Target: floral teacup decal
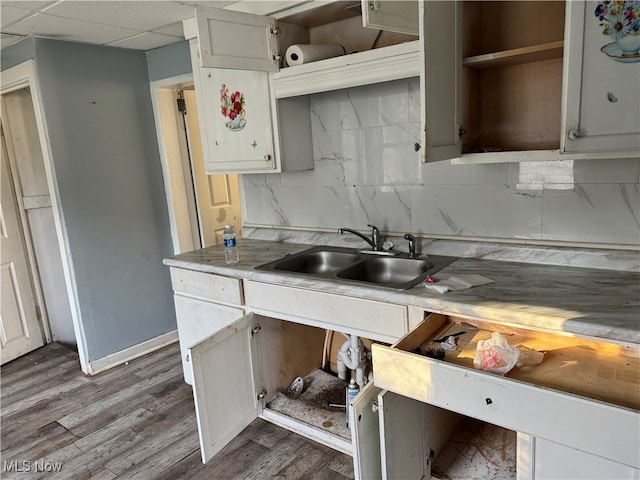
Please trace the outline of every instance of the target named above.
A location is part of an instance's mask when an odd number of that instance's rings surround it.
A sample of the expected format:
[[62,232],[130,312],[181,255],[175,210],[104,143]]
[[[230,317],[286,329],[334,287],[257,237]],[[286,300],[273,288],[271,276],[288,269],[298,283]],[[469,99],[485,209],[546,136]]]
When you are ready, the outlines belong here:
[[229,119],[224,126],[233,131],[238,131],[243,129],[247,122],[245,118],[245,112],[244,108],[245,102],[244,96],[241,92],[237,91],[230,94],[230,90],[222,83],[220,92],[221,108],[221,112],[222,116]]
[[619,61],[640,61],[640,1],[636,0],[614,1],[606,0],[598,2],[594,13],[599,21],[599,25],[603,28],[602,33],[609,36],[614,42],[602,47],[602,52]]

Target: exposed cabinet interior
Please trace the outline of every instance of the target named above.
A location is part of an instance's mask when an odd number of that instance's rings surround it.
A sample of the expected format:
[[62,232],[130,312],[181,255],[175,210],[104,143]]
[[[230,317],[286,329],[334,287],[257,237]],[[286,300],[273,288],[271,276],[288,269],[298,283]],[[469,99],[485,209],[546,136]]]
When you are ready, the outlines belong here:
[[517,478],[517,432],[500,427],[468,417],[460,416],[459,421],[453,434],[435,455],[431,472],[433,477],[452,480],[462,480],[472,478],[491,478],[500,479]]
[[[417,329],[405,339],[405,343],[399,343],[397,348],[413,351],[425,352],[429,347],[434,348],[433,339],[466,332],[457,336],[457,350],[445,350],[443,361],[475,370],[473,364],[478,342],[482,340],[488,340],[493,332],[498,331],[506,338],[511,346],[522,347],[544,353],[544,360],[538,365],[515,368],[505,375],[509,378],[535,385],[577,395],[623,407],[640,410],[640,351],[633,347],[595,341],[573,336],[529,330],[516,327],[497,326],[483,321],[440,315],[430,315],[422,326],[422,331],[435,330],[428,338],[420,338]],[[414,347],[414,342],[421,342]]]
[[[426,313],[426,319],[392,347],[372,345],[376,386],[455,413],[526,436],[538,437],[637,469],[639,464],[637,453],[640,446],[637,425],[640,408],[640,350],[634,345],[583,338],[572,335],[453,316]],[[511,346],[523,350],[525,356],[532,351],[544,352],[542,363],[514,368],[503,376],[474,369],[473,362],[479,340],[488,340],[494,332],[500,333]],[[433,340],[456,334],[457,350],[446,350],[441,358],[428,358],[427,352],[441,346]],[[616,439],[581,434],[586,424],[591,429],[602,428],[616,433]],[[497,438],[510,439],[507,443],[513,443],[514,437],[509,432],[490,429]],[[564,429],[557,429],[557,418],[562,418]]]
[[418,36],[374,28],[364,28],[363,24],[360,1],[336,1],[319,6],[285,16],[279,18],[278,22],[281,32],[279,53],[283,59],[288,47],[293,44],[339,44],[343,46],[346,54],[351,54],[399,44],[404,42],[417,40]]
[[[338,1],[319,5],[307,4],[302,6],[299,11],[292,13],[283,12],[278,19],[278,27],[280,31],[279,45],[280,69],[274,76],[273,88],[276,98],[282,98],[334,90],[416,76],[419,74],[419,48],[417,35],[393,32],[386,29],[363,27],[363,21],[360,2],[346,1]],[[293,44],[310,44],[314,45],[337,44],[343,47],[344,55],[292,66],[288,65],[286,59],[287,48]],[[417,29],[417,18],[414,19]]]
[[[347,383],[331,370],[329,358],[331,351],[326,329],[258,315],[250,315],[190,348],[193,359],[195,400],[198,411],[200,434],[204,444],[203,459],[207,462],[243,424],[236,424],[234,418],[239,417],[245,424],[251,420],[251,404],[256,408],[253,418],[258,415],[272,422],[350,455],[353,454],[351,431],[347,423],[346,396]],[[211,370],[212,361],[219,363],[226,356],[236,373],[235,378],[226,378],[225,388],[230,401],[217,397],[215,393],[225,375],[225,371]],[[304,388],[299,396],[292,395],[288,388],[298,376],[304,380]],[[209,408],[225,401],[244,405],[239,412],[229,404],[224,413]],[[231,432],[220,441],[220,415],[229,418],[222,428]],[[347,369],[347,379],[351,375]]]
[[[321,368],[322,364],[325,333],[324,329],[259,316],[260,331],[259,335],[261,372],[266,395],[264,402],[265,409],[273,411],[294,419],[312,428],[319,429],[340,437],[350,442],[352,438],[346,425],[345,409],[333,405],[345,405],[345,382]],[[298,376],[304,379],[304,389],[298,398],[290,398],[286,393],[291,382]]]
[[463,138],[463,153],[535,150],[556,150],[560,148],[565,1],[492,1],[484,2],[466,1],[461,3],[463,102],[462,123],[466,132]]

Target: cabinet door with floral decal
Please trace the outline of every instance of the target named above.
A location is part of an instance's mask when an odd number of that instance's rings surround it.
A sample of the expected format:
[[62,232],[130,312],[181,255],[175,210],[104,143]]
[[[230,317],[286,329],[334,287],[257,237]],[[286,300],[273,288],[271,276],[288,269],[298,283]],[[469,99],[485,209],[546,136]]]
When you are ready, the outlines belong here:
[[241,173],[273,171],[276,167],[276,158],[272,130],[272,114],[267,72],[209,68],[199,68],[199,83],[196,88],[200,95],[201,115],[206,133],[205,148],[205,167],[208,173],[215,173],[232,171]]
[[628,151],[633,156],[638,156],[640,151],[640,2],[631,0],[618,1],[567,1],[567,17],[565,37],[563,101],[564,113],[561,150],[566,153],[576,153],[618,151]]

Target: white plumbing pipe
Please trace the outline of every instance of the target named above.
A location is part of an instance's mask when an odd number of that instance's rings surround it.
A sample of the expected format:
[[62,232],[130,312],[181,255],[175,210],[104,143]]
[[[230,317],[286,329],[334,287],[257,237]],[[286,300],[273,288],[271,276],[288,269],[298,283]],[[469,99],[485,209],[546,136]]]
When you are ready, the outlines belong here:
[[359,337],[355,335],[351,335],[348,340],[343,343],[338,352],[337,364],[338,368],[338,377],[343,380],[346,380],[347,367],[350,370],[355,371],[356,377],[355,379],[361,389],[367,382],[367,380],[364,375],[365,361],[364,347]]

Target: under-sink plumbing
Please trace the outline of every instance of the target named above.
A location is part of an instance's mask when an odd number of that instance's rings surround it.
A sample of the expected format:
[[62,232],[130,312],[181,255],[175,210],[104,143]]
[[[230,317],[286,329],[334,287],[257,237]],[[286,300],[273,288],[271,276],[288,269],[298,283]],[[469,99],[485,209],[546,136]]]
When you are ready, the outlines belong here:
[[361,389],[367,382],[364,375],[367,357],[364,346],[361,339],[356,335],[350,335],[348,340],[343,343],[339,350],[337,357],[337,363],[338,377],[343,380],[348,380],[347,375],[348,370],[356,372],[355,380]]

